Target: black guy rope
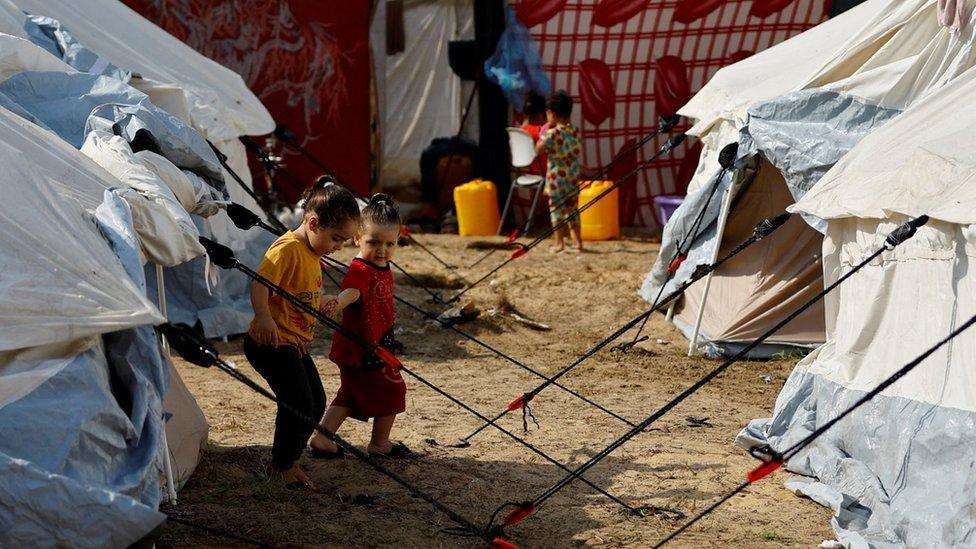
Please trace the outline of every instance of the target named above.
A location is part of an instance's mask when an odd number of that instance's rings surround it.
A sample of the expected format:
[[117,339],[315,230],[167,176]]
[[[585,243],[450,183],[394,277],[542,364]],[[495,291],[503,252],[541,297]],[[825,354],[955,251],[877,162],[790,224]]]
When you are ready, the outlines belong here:
[[[227,161],[227,156],[220,151],[210,140],[206,141],[218,159],[221,165],[224,169],[253,200],[261,207],[261,202],[253,189],[246,184],[236,171],[231,168]],[[283,231],[287,230],[278,218],[262,207],[267,218],[270,223]]]
[[[351,186],[341,178],[329,167],[299,143],[295,135],[290,132],[285,124],[278,124],[275,129],[274,135],[290,146],[299,151],[302,155],[324,171],[331,178],[356,194],[362,200],[368,201],[353,190]],[[401,234],[419,248],[448,270],[457,270],[456,266],[448,264],[431,250],[420,242],[404,227]],[[251,152],[260,158],[265,155],[263,150],[249,139],[245,142],[242,136],[242,141]],[[278,170],[292,178],[291,174],[279,166]]]
[[[591,179],[597,179],[605,175],[632,152],[638,150],[645,144],[655,137],[663,133],[669,133],[680,120],[680,116],[672,115],[660,118],[658,127],[645,135],[639,140],[619,153],[609,162],[593,175]],[[531,220],[527,220],[522,229],[516,229],[508,235],[506,243],[511,244],[526,232]],[[553,206],[560,207],[568,201],[576,198],[582,190],[588,186],[589,182],[584,182],[572,193],[568,195]],[[470,265],[468,269],[474,268],[498,249],[491,249]]]
[[169,343],[185,360],[199,366],[206,367],[214,366],[247,386],[254,391],[275,403],[334,442],[340,447],[379,472],[390,478],[440,511],[471,534],[493,543],[498,536],[487,530],[480,528],[462,515],[416,487],[397,473],[382,465],[360,449],[346,441],[335,433],[323,427],[315,420],[288,404],[277,399],[272,393],[220,358],[216,350],[194,330],[185,324],[164,324],[155,328],[166,337]]
[[456,302],[467,292],[513,261],[523,256],[540,243],[546,240],[549,236],[569,223],[578,215],[611,193],[649,164],[661,156],[671,151],[685,140],[686,134],[680,134],[670,137],[651,158],[641,163],[634,169],[611,185],[584,205],[578,208],[564,220],[556,224],[528,244],[522,245],[512,253],[510,257],[473,283],[469,284],[452,298],[449,303]]
[[[396,371],[404,372],[422,384],[446,398],[467,412],[488,423],[510,438],[547,461],[568,472],[573,471],[535,446],[499,425],[465,403],[409,369],[387,349],[379,345],[371,343],[358,334],[299,299],[295,296],[238,261],[231,249],[205,237],[198,238],[213,263],[222,269],[237,269],[252,279],[265,286],[302,311],[313,316],[334,331],[343,335],[364,349],[373,353],[388,367]],[[634,508],[583,477],[579,477],[584,483],[621,506],[636,516],[644,516],[644,508]]]
[[[499,357],[543,379],[548,379],[545,375],[520,361],[482,341],[478,338],[459,329],[451,323],[443,321],[435,315],[412,303],[394,294],[394,299],[419,313],[428,319],[437,322],[440,326],[450,329]],[[257,215],[239,204],[231,203],[227,208],[227,212],[236,226],[242,230],[246,230],[254,226],[259,226],[269,232],[278,236],[284,234],[261,221]],[[558,383],[553,383],[560,389],[630,426],[634,426],[634,423],[577,392]],[[328,273],[330,265],[338,270],[348,269],[348,265],[337,259],[323,255],[320,259],[322,269]]]
[[[668,264],[666,277],[652,303],[657,304],[661,297],[665,288],[686,258],[694,242],[698,239],[701,223],[714,196],[724,176],[733,166],[738,148],[738,143],[734,142],[724,146],[719,155],[720,172],[706,199],[685,238],[678,240],[674,254]],[[639,342],[646,340],[648,336],[640,337],[650,316],[644,318],[631,341],[622,343],[614,348],[625,353]],[[716,246],[720,246],[721,242],[716,242]]]
[[[245,146],[262,164],[266,172],[270,174],[272,169],[276,173],[284,174],[297,184],[304,190],[304,184],[288,171],[271,160],[263,149],[246,136],[241,136],[239,139]],[[402,273],[433,296],[436,302],[447,305],[438,294],[434,292],[401,267],[397,267]],[[329,177],[343,185],[358,199],[368,203],[368,200],[357,193],[344,182],[337,180],[330,170],[326,170]],[[401,227],[401,236],[418,245],[421,249],[425,249],[422,244],[416,241],[405,227]],[[225,168],[234,178],[240,180],[230,167],[225,165]],[[281,233],[288,229],[279,223]],[[464,278],[457,275],[465,283]],[[427,250],[428,253],[433,253]]]
[[[577,359],[541,384],[511,401],[505,409],[492,419],[496,421],[507,414],[526,407],[529,403],[533,399],[547,387],[608,345],[648,316],[681,295],[687,288],[737,255],[756,242],[768,236],[785,223],[791,214],[785,213],[775,217],[767,219],[758,224],[751,236],[721,259],[710,265],[702,265],[698,267],[689,280],[673,291],[649,309],[627,322],[620,328],[599,342]],[[461,440],[468,441],[486,428],[488,424],[484,424]],[[635,430],[640,426],[634,426]]]
[[213,535],[260,547],[274,547],[273,545],[219,529],[208,526],[186,519],[167,514],[166,521],[187,526],[196,529],[207,532]]
[[765,461],[747,473],[747,481],[741,484],[655,545],[655,548],[661,547],[685,531],[725,502],[749,486],[773,472],[822,435],[833,426],[858,408],[872,399],[911,371],[933,353],[976,323],[976,316],[973,316],[943,339],[891,375],[839,414],[781,453],[775,451],[766,446],[750,452],[753,456]]
[[518,508],[503,519],[503,526],[517,524],[535,512],[539,506],[573,481],[577,475],[585,472],[632,438],[644,430],[654,422],[716,377],[804,311],[840,285],[884,252],[892,250],[899,245],[914,236],[915,232],[929,220],[928,216],[922,215],[903,224],[889,234],[883,246],[856,265],[850,270],[741,350],[699,380],[608,446],[589,460],[533,500],[516,504]]

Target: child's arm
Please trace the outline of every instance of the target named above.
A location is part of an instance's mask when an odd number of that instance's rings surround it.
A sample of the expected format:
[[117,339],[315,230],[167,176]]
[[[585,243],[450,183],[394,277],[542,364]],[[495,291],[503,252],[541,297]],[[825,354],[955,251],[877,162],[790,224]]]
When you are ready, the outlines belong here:
[[255,327],[252,335],[257,343],[261,345],[279,345],[279,336],[277,326],[271,315],[269,307],[270,290],[256,281],[251,283],[250,292],[250,297],[255,316]]
[[322,307],[322,311],[330,316],[336,316],[339,312],[359,299],[360,293],[358,289],[352,288],[347,288],[338,294],[338,296],[324,296],[324,302]]

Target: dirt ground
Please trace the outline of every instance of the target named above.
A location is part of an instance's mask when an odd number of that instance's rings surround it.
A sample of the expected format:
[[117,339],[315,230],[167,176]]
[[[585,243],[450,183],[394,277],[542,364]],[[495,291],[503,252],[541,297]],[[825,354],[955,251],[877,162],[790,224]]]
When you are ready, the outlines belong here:
[[[324,546],[476,547],[480,543],[443,532],[454,524],[422,500],[352,457],[339,461],[303,461],[318,490],[299,494],[264,479],[273,431],[274,405],[216,369],[200,369],[178,361],[179,371],[211,423],[210,440],[200,465],[170,514],[271,544]],[[552,374],[648,306],[634,294],[658,249],[649,239],[630,238],[590,244],[589,253],[550,255],[542,245],[469,293],[485,310],[506,300],[525,316],[551,326],[551,331],[541,333],[506,317],[485,315],[459,327],[543,372]],[[750,419],[768,416],[794,361],[741,362],[588,472],[587,478],[633,506],[667,506],[691,516],[740,483],[757,462],[732,444],[733,437]],[[482,422],[408,376],[408,410],[398,420],[393,434],[421,455],[414,460],[389,463],[391,468],[479,525],[502,503],[532,498],[564,476],[562,471],[490,427],[473,439],[470,448],[446,448]],[[645,329],[651,338],[645,347],[626,354],[602,350],[563,379],[566,385],[633,421],[639,421],[718,364],[713,360],[686,357],[687,341],[658,314]],[[435,326],[399,304],[397,312],[407,353],[401,358],[409,368],[488,416],[501,411],[509,401],[541,381],[455,333]],[[814,546],[832,537],[829,511],[782,488],[788,474],[780,471],[731,500],[670,545],[676,547],[726,546],[749,547]],[[683,522],[660,516],[634,517],[578,481],[573,483],[539,509],[537,514],[507,532],[511,541],[523,547],[649,547]],[[627,425],[550,386],[532,402],[540,427],[531,426],[524,438],[566,465],[579,465],[627,430]],[[472,270],[465,269],[483,252],[464,248],[472,239],[443,235],[419,235],[419,239],[473,281],[506,256],[500,251]],[[396,260],[413,273],[442,285],[450,283],[450,272],[413,245],[399,249]],[[229,546],[234,542],[172,522],[163,528],[163,546]],[[327,357],[330,334],[323,330],[312,351],[330,398],[338,387],[338,373]],[[443,309],[425,301],[426,294],[397,276],[397,294],[432,311]],[[219,344],[224,357],[258,380],[241,353],[240,341]],[[360,446],[368,441],[368,427],[350,420],[338,433]],[[521,414],[511,414],[500,423],[523,437]],[[347,247],[335,256],[348,262],[356,250]],[[697,426],[686,418],[708,418],[705,426]]]

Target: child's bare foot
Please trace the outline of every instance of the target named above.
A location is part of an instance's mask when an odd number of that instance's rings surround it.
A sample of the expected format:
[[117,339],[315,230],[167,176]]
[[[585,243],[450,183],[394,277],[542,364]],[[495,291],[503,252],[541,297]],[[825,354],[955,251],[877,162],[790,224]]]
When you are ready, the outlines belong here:
[[335,442],[323,436],[316,434],[309,442],[309,449],[313,457],[324,457],[327,455],[341,455],[341,450]]
[[272,466],[269,471],[269,480],[279,480],[285,482],[285,488],[292,490],[301,490],[303,491],[314,490],[315,486],[307,475],[296,463],[286,469],[282,469]]
[[549,251],[550,253],[555,254],[563,252],[565,250],[565,246],[563,245],[552,245],[554,246],[550,246]]

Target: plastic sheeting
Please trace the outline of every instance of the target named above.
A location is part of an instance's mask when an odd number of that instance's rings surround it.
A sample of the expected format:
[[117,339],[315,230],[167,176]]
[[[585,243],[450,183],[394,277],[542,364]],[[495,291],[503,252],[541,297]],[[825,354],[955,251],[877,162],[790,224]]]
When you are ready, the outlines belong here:
[[[162,395],[169,383],[156,336],[150,326],[134,324],[133,328],[107,334],[103,339],[89,337],[0,356],[0,386],[5,387],[0,405],[0,495],[0,538],[11,545],[104,547],[130,545],[159,525],[164,517],[156,511],[160,500],[158,451],[162,429]],[[131,283],[144,294],[145,286],[128,204],[112,191],[105,190],[103,203],[95,210],[100,232],[115,254],[103,268],[125,268],[115,285],[120,289]],[[6,266],[32,273],[32,265],[17,258]],[[32,309],[21,312],[28,318],[45,312],[46,303],[36,303]],[[84,293],[86,274],[71,282]],[[56,214],[69,218],[81,217],[81,212],[65,210]],[[88,250],[78,247],[72,255],[83,256]],[[5,297],[3,310],[10,305]],[[30,194],[25,183],[23,193]]]
[[118,67],[159,83],[177,85],[185,94],[192,124],[214,142],[235,139],[241,135],[259,135],[273,132],[274,122],[269,113],[237,73],[205,57],[116,0],[0,0],[0,32],[24,37],[24,11],[34,15],[51,17],[69,31],[79,43]]
[[[447,53],[449,41],[473,38],[473,17],[470,1],[433,0],[406,3],[404,14],[404,26],[407,31],[405,52],[390,56],[386,56],[384,35],[385,5],[382,1],[374,16],[371,34],[372,47],[376,61],[378,105],[382,145],[381,180],[385,182],[404,182],[421,178],[417,159],[434,138],[456,135],[467,94],[462,92],[461,81],[449,67]],[[476,117],[472,116],[467,122],[469,132],[475,126]]]
[[499,39],[495,52],[484,63],[484,73],[486,78],[500,87],[508,102],[519,112],[523,111],[525,97],[530,90],[544,97],[550,94],[551,83],[544,70],[539,51],[526,27],[515,15],[514,11],[509,6],[506,10],[507,24]]
[[25,30],[30,40],[77,70],[92,74],[110,76],[126,83],[131,76],[130,72],[119,69],[110,63],[79,43],[70,32],[60,26],[60,22],[45,16],[27,16],[25,23]]
[[[849,547],[954,547],[971,545],[976,537],[976,505],[972,497],[976,481],[976,377],[970,364],[976,353],[976,333],[967,331],[920,364],[914,371],[841,422],[786,464],[789,470],[815,478],[790,482],[787,486],[836,510],[832,523],[839,540]],[[780,451],[842,411],[887,376],[941,339],[976,312],[976,279],[972,275],[971,261],[976,255],[976,232],[969,226],[932,221],[912,239],[861,270],[827,299],[829,341],[797,365],[778,397],[772,419],[754,420],[736,439],[745,447],[767,443]],[[831,283],[883,243],[885,236],[904,219],[903,215],[880,221],[854,218],[830,220],[824,246],[825,280]]]
[[24,348],[79,338],[161,320],[156,310],[135,284],[131,282],[85,213],[99,205],[104,189],[117,184],[111,176],[80,153],[48,132],[0,109],[0,165],[4,166],[7,191],[0,206],[0,222],[5,226],[0,294],[4,299],[0,312],[0,350]]

